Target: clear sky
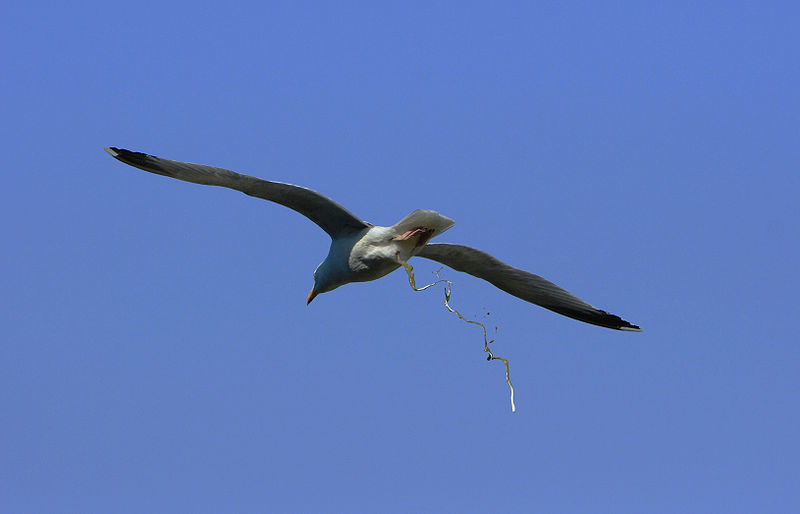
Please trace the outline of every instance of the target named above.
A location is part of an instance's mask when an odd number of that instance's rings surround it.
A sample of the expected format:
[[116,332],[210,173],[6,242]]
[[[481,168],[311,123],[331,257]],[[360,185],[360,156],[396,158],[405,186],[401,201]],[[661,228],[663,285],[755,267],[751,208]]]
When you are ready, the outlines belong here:
[[[28,3],[3,7],[0,35],[3,148],[0,391],[0,509],[4,512],[597,512],[621,513],[796,512],[800,510],[798,285],[800,130],[800,9],[795,2],[285,2],[131,2]],[[123,165],[101,151],[114,145],[174,159],[211,164],[319,190],[375,224],[392,224],[416,208],[433,208],[458,222],[440,241],[472,245],[560,284],[589,302],[642,326],[643,333],[625,333],[582,324],[513,298],[473,277],[444,269],[454,284],[452,305],[496,331],[495,353],[510,359],[518,412],[511,414],[502,363],[485,361],[480,331],[445,311],[440,289],[414,293],[401,270],[373,283],[345,286],[305,306],[314,268],[325,257],[330,239],[317,226],[293,211],[240,193],[170,180]],[[430,282],[437,264],[416,259],[417,280]]]

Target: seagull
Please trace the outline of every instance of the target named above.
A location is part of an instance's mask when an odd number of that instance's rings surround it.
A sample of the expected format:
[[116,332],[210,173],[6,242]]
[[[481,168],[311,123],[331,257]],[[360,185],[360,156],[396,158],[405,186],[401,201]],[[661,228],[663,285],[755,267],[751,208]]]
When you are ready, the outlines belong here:
[[339,204],[317,192],[300,186],[266,180],[211,166],[171,160],[115,147],[109,147],[104,150],[121,162],[145,171],[188,182],[229,188],[288,207],[307,217],[325,231],[332,239],[328,255],[314,271],[314,284],[307,298],[307,305],[319,294],[332,291],[346,283],[376,280],[399,268],[401,264],[416,256],[432,260],[487,281],[507,293],[565,316],[594,325],[625,331],[641,331],[640,327],[587,303],[555,284],[537,275],[511,266],[480,250],[463,245],[447,244],[429,244],[430,240],[454,226],[453,220],[432,210],[417,209],[392,226],[379,226],[363,221]]

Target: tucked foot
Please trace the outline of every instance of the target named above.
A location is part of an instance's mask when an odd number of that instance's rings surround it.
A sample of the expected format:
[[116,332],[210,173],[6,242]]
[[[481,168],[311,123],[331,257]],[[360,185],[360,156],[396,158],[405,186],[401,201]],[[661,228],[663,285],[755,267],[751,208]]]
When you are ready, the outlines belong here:
[[426,244],[434,234],[435,230],[433,229],[422,227],[417,227],[393,238],[393,240],[402,241],[410,240],[415,237],[420,236],[414,247],[420,247]]

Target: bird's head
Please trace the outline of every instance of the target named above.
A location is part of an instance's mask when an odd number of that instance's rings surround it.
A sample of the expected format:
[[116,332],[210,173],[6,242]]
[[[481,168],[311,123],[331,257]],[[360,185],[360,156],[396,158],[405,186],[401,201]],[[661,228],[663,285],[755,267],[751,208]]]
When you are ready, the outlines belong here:
[[345,280],[341,280],[337,277],[339,276],[332,267],[328,265],[327,259],[318,266],[313,275],[314,279],[314,285],[308,295],[307,300],[307,305],[310,304],[317,295],[332,291],[347,282]]

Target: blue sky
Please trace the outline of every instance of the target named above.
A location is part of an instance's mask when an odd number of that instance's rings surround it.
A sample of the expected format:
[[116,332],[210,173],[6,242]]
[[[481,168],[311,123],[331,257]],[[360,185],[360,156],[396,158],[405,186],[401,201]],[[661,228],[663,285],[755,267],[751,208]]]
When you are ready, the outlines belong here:
[[[425,2],[388,5],[372,2],[163,3],[54,5],[33,2],[4,9],[0,38],[4,173],[1,208],[4,224],[0,362],[0,509],[6,512],[787,512],[800,509],[798,450],[798,189],[800,118],[798,6],[791,2]],[[501,363],[485,362],[480,332],[445,311],[440,290],[413,293],[401,271],[375,282],[345,286],[304,305],[314,269],[327,253],[327,234],[291,210],[230,191],[182,183],[124,166],[103,153],[102,146],[117,146],[312,187],[376,224],[392,224],[416,208],[433,208],[458,222],[440,241],[471,245],[551,279],[588,301],[642,326],[644,333],[623,333],[579,323],[518,300],[470,276],[447,270],[456,309],[497,329],[494,351],[510,360],[518,411],[512,415]],[[419,282],[433,279],[434,262],[415,261]]]

